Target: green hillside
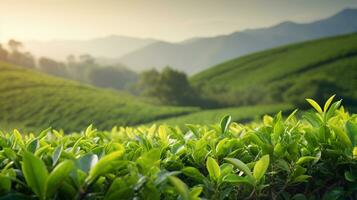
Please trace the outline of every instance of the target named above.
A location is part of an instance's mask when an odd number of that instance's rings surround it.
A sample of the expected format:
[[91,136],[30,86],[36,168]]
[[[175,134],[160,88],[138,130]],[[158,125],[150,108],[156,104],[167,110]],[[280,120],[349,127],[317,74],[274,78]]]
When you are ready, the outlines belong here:
[[192,83],[197,87],[201,89],[205,95],[225,105],[248,105],[266,103],[291,102],[295,104],[301,104],[305,97],[309,97],[314,98],[321,102],[325,100],[329,95],[336,93],[340,97],[344,99],[345,105],[350,106],[356,105],[357,95],[355,91],[357,87],[357,33],[343,36],[311,41],[277,48],[245,56],[223,63],[197,74],[191,78]]
[[205,110],[192,113],[176,117],[158,120],[153,123],[160,124],[166,124],[176,126],[183,126],[187,124],[212,124],[218,121],[226,115],[230,115],[233,121],[238,122],[245,122],[250,121],[254,119],[259,116],[266,114],[270,114],[275,113],[282,111],[286,112],[293,109],[293,106],[290,104],[277,104],[273,105],[264,105],[250,106],[236,107],[217,109]]
[[21,128],[30,130],[49,127],[58,128],[71,131],[80,130],[92,123],[99,128],[105,129],[110,128],[116,125],[134,125],[148,122],[159,119],[189,113],[195,110],[194,108],[185,108],[158,106],[154,106],[141,102],[130,95],[126,93],[100,89],[77,83],[78,82],[68,81],[50,76],[34,71],[0,62],[0,130],[16,128]]

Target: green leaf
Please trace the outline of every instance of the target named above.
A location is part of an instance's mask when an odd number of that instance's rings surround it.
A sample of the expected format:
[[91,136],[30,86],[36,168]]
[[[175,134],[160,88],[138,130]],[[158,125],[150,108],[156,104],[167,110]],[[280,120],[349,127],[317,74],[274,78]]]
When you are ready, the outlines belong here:
[[233,169],[233,165],[228,163],[223,163],[220,167],[221,174],[220,178],[222,178],[222,176],[225,176],[231,173],[232,173]]
[[330,119],[335,113],[336,110],[340,107],[342,100],[340,100],[336,102],[331,105],[327,112],[325,116],[326,120]]
[[222,134],[223,133],[225,133],[228,129],[231,122],[231,116],[229,115],[225,116],[224,116],[221,121],[220,124]]
[[56,147],[53,153],[52,158],[52,166],[55,166],[57,163],[60,157],[63,150],[63,146],[61,145],[60,145]]
[[229,174],[223,178],[223,181],[226,182],[237,184],[251,184],[251,182],[245,177],[240,176],[233,174]]
[[32,153],[35,153],[36,150],[39,146],[39,140],[37,138],[33,139],[30,143],[27,144],[27,149],[26,147],[27,151],[28,151]]
[[5,175],[1,174],[0,175],[0,194],[4,194],[9,192],[11,189],[11,178]]
[[307,182],[308,180],[306,179],[308,179],[312,176],[306,175],[300,175],[296,177],[295,177],[292,182],[292,183],[296,183]]
[[26,181],[29,186],[40,199],[45,199],[46,185],[47,178],[48,176],[48,172],[45,165],[42,160],[33,155],[32,153],[25,151],[23,156],[22,171]]
[[48,132],[51,131],[52,128],[50,127],[46,129],[42,131],[41,131],[37,138],[40,139],[41,139],[47,136]]
[[324,106],[324,111],[325,113],[328,109],[328,108],[333,100],[335,96],[336,95],[332,95],[326,102]]
[[352,182],[356,181],[357,179],[357,175],[356,175],[349,171],[345,171],[344,175],[346,180]]
[[160,138],[162,142],[166,145],[168,143],[169,135],[168,137],[166,126],[162,125],[160,125],[158,131],[159,138]]
[[234,158],[226,158],[223,160],[225,160],[230,163],[232,164],[241,171],[242,171],[249,177],[254,180],[254,178],[251,171],[247,165],[238,159]]
[[295,115],[298,111],[298,109],[296,109],[286,118],[285,122],[286,120],[286,122],[291,120]]
[[269,163],[270,158],[269,155],[264,155],[261,159],[257,161],[254,167],[253,174],[253,175],[258,182],[264,175],[267,169],[268,169]]
[[318,158],[311,156],[302,156],[304,157],[300,157],[296,163],[296,164],[301,165],[310,161],[316,161]]
[[69,160],[66,160],[57,165],[48,177],[47,182],[47,188],[46,195],[47,197],[51,197],[61,185],[62,182],[69,176],[70,172],[74,169],[74,165],[73,161]]
[[78,159],[78,168],[84,172],[88,173],[90,170],[91,169],[95,166],[98,161],[98,156],[96,154],[88,153],[90,154],[86,154]]
[[210,157],[208,157],[206,162],[206,166],[210,176],[212,179],[213,180],[218,180],[220,176],[221,173],[220,168],[218,164],[215,159],[214,159]]
[[178,178],[174,176],[170,176],[169,179],[171,183],[176,189],[177,191],[180,195],[183,200],[189,200],[190,198],[190,193],[188,188],[187,185]]
[[307,101],[311,104],[314,109],[320,113],[322,113],[323,112],[321,108],[318,104],[318,103],[311,99],[306,99],[306,101]]
[[104,200],[110,200],[127,199],[132,199],[133,197],[134,190],[128,186],[128,184],[121,178],[116,178],[112,183],[109,189],[107,191]]
[[190,192],[190,200],[200,200],[199,195],[202,193],[203,189],[202,187],[193,187]]
[[276,161],[277,168],[278,166],[279,168],[284,170],[289,173],[291,172],[289,165],[289,163],[282,159],[280,159]]
[[113,162],[122,156],[124,152],[124,150],[117,150],[119,151],[115,151],[105,156],[98,161],[94,167],[90,170],[89,175],[86,180],[86,182],[90,182],[94,180],[97,177],[105,174],[111,170],[112,170],[113,166]]
[[183,174],[184,174],[189,177],[193,178],[199,181],[203,181],[205,177],[201,174],[199,170],[193,167],[186,167],[181,170]]
[[278,120],[275,124],[273,129],[272,138],[272,143],[275,144],[279,141],[279,137],[284,133],[284,126],[282,121],[280,120]]
[[158,167],[160,163],[161,150],[158,148],[154,148],[156,149],[151,149],[151,150],[142,154],[136,161],[142,169],[143,171],[143,173],[147,173],[152,167]]
[[85,136],[87,137],[91,137],[96,131],[97,130],[93,129],[93,124],[92,124],[88,126],[84,133]]
[[13,132],[14,137],[16,138],[16,142],[22,147],[24,146],[24,142],[23,141],[22,136],[18,130],[16,128]]
[[224,153],[226,146],[227,141],[229,141],[229,139],[227,138],[222,139],[221,142],[220,140],[216,146],[216,154],[218,155],[222,155]]
[[352,147],[352,143],[348,134],[342,129],[341,128],[334,125],[331,125],[331,126],[333,129],[337,137],[343,144],[344,145],[350,147]]
[[348,199],[347,197],[343,198],[346,193],[347,192],[343,189],[345,188],[339,187],[335,187],[331,189],[325,193],[322,199],[323,200],[335,200],[344,199]]
[[351,142],[353,147],[356,146],[357,134],[357,124],[353,122],[350,119],[348,122],[347,120],[345,127],[346,125],[346,129]]

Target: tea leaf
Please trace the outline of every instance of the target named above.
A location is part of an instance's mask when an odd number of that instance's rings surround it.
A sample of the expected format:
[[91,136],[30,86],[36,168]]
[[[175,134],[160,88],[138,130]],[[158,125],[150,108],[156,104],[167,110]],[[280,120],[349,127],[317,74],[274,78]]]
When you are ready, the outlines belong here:
[[310,104],[310,106],[311,104],[313,108],[320,113],[322,113],[323,112],[321,108],[318,104],[318,103],[311,99],[306,99],[306,102],[307,100]]
[[169,179],[172,185],[175,186],[175,187],[177,191],[180,195],[183,200],[189,200],[190,198],[190,193],[188,189],[187,185],[178,178],[174,176],[170,176]]
[[254,167],[253,174],[253,175],[258,182],[264,175],[267,169],[268,169],[269,163],[270,158],[269,155],[264,155],[261,159],[257,161]]
[[209,157],[208,156],[206,163],[207,169],[211,178],[214,180],[218,180],[218,177],[219,179],[221,173],[220,168],[217,162],[213,158]]
[[225,116],[224,116],[221,121],[220,124],[222,134],[223,133],[225,133],[228,129],[231,122],[231,116],[229,115]]
[[73,161],[69,160],[65,160],[67,161],[62,162],[54,168],[54,169],[49,175],[47,179],[47,187],[46,195],[47,197],[51,197],[61,185],[61,182],[65,180],[69,175],[72,170],[74,169],[74,165]]
[[251,171],[247,165],[241,161],[237,159],[233,158],[227,158],[223,159],[230,163],[232,164],[237,168],[245,173],[248,177],[253,178],[254,178]]
[[45,199],[46,185],[48,174],[48,172],[45,165],[42,160],[33,155],[32,153],[28,152],[24,152],[23,159],[22,167],[22,171],[24,175],[26,181],[29,186],[40,199]]
[[335,96],[336,95],[332,95],[326,102],[324,106],[324,111],[325,113],[328,109]]

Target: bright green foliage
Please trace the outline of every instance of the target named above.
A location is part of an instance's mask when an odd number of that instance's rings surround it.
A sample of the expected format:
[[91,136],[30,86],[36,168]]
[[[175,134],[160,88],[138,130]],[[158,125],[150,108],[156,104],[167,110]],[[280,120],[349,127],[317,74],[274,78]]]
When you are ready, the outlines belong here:
[[118,125],[136,125],[150,122],[155,120],[189,113],[197,109],[191,108],[168,107],[162,106],[155,106],[142,102],[129,94],[122,92],[101,89],[54,77],[31,70],[0,62],[0,114],[0,125],[4,124],[11,127],[1,127],[1,130],[15,128],[29,130],[37,130],[47,128],[49,125],[56,129],[62,129],[66,131],[79,131],[92,124],[102,129],[108,129]]
[[69,135],[53,130],[47,130],[38,134],[21,134],[17,131],[0,133],[0,199],[135,199],[154,200],[165,199],[174,200],[179,199],[186,200],[213,199],[211,200],[236,199],[357,199],[357,151],[356,140],[357,116],[349,114],[340,106],[341,101],[333,102],[329,100],[321,110],[300,113],[295,111],[286,118],[280,112],[274,116],[265,115],[261,123],[240,124],[231,121],[229,117],[224,117],[218,124],[208,125],[188,125],[186,132],[179,128],[167,126],[116,127],[109,131],[99,131],[90,126],[80,134],[74,133]]

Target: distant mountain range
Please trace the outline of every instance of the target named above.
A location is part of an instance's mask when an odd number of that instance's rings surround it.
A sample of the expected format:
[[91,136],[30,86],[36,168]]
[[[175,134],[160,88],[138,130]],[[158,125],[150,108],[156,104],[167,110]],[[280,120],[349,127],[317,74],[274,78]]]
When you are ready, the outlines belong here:
[[300,24],[292,22],[284,22],[272,27],[266,28],[255,29],[237,32],[228,35],[206,38],[198,38],[180,43],[157,42],[130,53],[120,58],[120,62],[139,70],[147,69],[154,66],[160,68],[169,65],[173,67],[184,71],[190,74],[201,71],[224,61],[250,53],[282,45],[303,41],[355,32],[357,31],[357,9],[346,9],[333,16],[328,18],[310,23]]
[[25,47],[36,55],[42,55],[58,59],[63,59],[69,54],[79,54],[88,53],[101,59],[97,59],[108,64],[122,63],[136,71],[140,71],[154,67],[159,68],[169,65],[177,69],[193,74],[227,60],[254,52],[288,44],[325,37],[357,32],[357,9],[346,9],[331,17],[313,22],[303,24],[291,22],[284,22],[274,26],[266,28],[252,29],[214,37],[200,38],[195,38],[176,43],[172,43],[153,39],[145,39],[117,36],[112,36],[90,40],[82,41],[62,41],[60,40],[48,42],[25,42]]
[[93,56],[98,57],[106,62],[108,60],[113,60],[113,58],[117,58],[126,54],[130,52],[151,44],[158,41],[154,39],[145,39],[114,35],[105,37],[86,40],[63,40],[41,41],[24,41],[24,45],[26,49],[30,51],[37,56],[44,56],[59,60],[65,60],[67,56],[71,54],[76,55],[85,54],[89,54]]

